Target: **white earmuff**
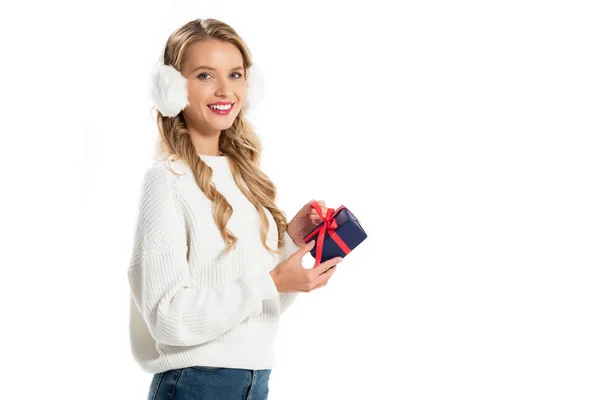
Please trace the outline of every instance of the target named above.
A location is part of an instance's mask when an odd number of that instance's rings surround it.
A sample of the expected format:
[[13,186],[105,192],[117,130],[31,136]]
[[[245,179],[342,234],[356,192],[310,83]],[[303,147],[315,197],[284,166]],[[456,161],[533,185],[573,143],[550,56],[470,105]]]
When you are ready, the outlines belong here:
[[151,81],[151,89],[150,89],[154,107],[164,116],[169,117],[173,117],[180,113],[189,103],[187,95],[187,79],[177,70],[173,66],[164,64],[160,61],[153,70]]

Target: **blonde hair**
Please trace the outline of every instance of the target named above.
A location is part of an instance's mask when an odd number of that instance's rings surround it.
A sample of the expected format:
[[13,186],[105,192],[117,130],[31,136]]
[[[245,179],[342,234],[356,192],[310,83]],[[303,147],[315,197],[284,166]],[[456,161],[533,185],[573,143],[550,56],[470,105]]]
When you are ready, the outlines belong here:
[[[221,132],[219,139],[219,149],[229,160],[234,180],[239,188],[258,211],[260,219],[260,233],[263,246],[271,253],[280,254],[280,252],[269,248],[266,242],[269,222],[263,208],[267,209],[273,217],[278,229],[278,249],[284,245],[283,236],[288,225],[285,214],[274,204],[277,194],[276,185],[259,169],[260,155],[262,146],[250,123],[244,117],[243,107],[231,126]],[[165,117],[157,110],[156,120],[159,132],[156,159],[182,160],[189,166],[200,189],[213,204],[213,217],[226,245],[226,253],[234,248],[238,239],[226,226],[233,212],[233,208],[211,181],[212,169],[199,157],[190,137],[182,113],[172,117]],[[217,40],[231,43],[239,49],[243,58],[244,76],[252,63],[250,51],[235,30],[228,25],[215,19],[196,19],[183,25],[171,34],[167,41],[164,51],[164,63],[172,66],[180,72],[190,45],[198,41]]]

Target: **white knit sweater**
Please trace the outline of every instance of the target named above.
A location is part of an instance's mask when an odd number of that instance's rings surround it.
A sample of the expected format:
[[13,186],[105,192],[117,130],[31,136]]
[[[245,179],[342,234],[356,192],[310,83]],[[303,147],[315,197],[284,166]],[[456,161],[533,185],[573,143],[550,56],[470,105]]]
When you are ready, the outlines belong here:
[[[205,196],[196,183],[189,167],[181,160],[157,162],[146,171],[142,187],[128,278],[131,293],[130,310],[130,344],[134,359],[146,372],[153,373],[193,366],[208,366],[253,369],[272,369],[276,363],[272,348],[277,332],[280,315],[294,300],[298,293],[278,293],[269,271],[299,248],[286,232],[284,245],[279,256],[268,253],[260,241],[260,224],[258,212],[234,183],[227,156],[198,155],[213,169],[212,181],[233,207],[233,213],[227,225],[238,239],[237,247],[228,254],[224,252],[225,244],[213,219],[212,204]],[[270,248],[277,249],[277,228],[270,212],[264,208],[270,224],[267,242]],[[178,177],[168,169],[169,164],[175,172],[186,174]]]

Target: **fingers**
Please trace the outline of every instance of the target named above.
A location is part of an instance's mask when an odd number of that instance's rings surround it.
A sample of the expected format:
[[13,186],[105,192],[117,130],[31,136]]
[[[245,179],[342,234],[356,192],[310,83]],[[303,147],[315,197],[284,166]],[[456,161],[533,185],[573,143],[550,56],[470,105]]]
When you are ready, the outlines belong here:
[[[311,208],[309,215],[312,217],[320,217],[320,215],[316,209],[315,208]],[[321,204],[321,207],[322,215],[326,215],[327,213],[327,207],[325,207],[324,201],[322,206]]]
[[316,214],[311,214],[309,217],[311,221],[314,225],[317,225],[323,222],[323,218],[315,213]]
[[315,210],[312,206],[312,202],[315,201],[322,207],[325,205],[325,202],[322,200],[317,201],[317,200],[312,199],[304,205],[302,209],[303,210],[310,211],[311,213],[315,211]]
[[[320,218],[320,216],[316,209],[312,207],[312,199],[308,204],[310,208],[309,216],[312,217],[316,217]],[[322,215],[326,215],[327,214],[327,210],[326,205],[324,200],[320,200],[316,201],[319,205],[322,211]]]
[[318,285],[319,286],[315,286],[312,290],[309,291],[313,291],[319,288],[327,285],[328,281],[327,281],[323,283]]
[[317,277],[324,273],[326,271],[331,267],[343,261],[343,257],[335,257],[333,258],[328,260],[320,264],[312,269],[307,271],[308,274],[310,279],[313,280]]
[[305,254],[311,251],[315,244],[314,240],[310,242],[301,247],[293,254],[297,259],[301,260]]
[[325,201],[323,200],[314,200],[314,199],[310,201],[306,204],[310,206],[311,206],[312,201],[316,201],[321,207],[325,206]]
[[320,275],[324,274],[336,268],[338,266],[336,265],[332,265],[334,266],[330,267],[325,271],[321,274]]
[[327,285],[328,282],[331,277],[336,270],[337,266],[333,266],[327,271],[322,274],[313,281],[311,283],[309,287],[308,288],[307,292],[310,292],[320,287]]

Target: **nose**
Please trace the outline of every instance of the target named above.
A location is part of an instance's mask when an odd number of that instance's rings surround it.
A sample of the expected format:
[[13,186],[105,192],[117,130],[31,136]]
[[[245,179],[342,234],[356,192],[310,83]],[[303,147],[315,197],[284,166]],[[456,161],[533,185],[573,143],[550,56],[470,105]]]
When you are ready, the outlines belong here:
[[225,83],[224,83],[220,85],[215,93],[216,96],[221,97],[228,97],[233,95],[233,89],[232,89]]

